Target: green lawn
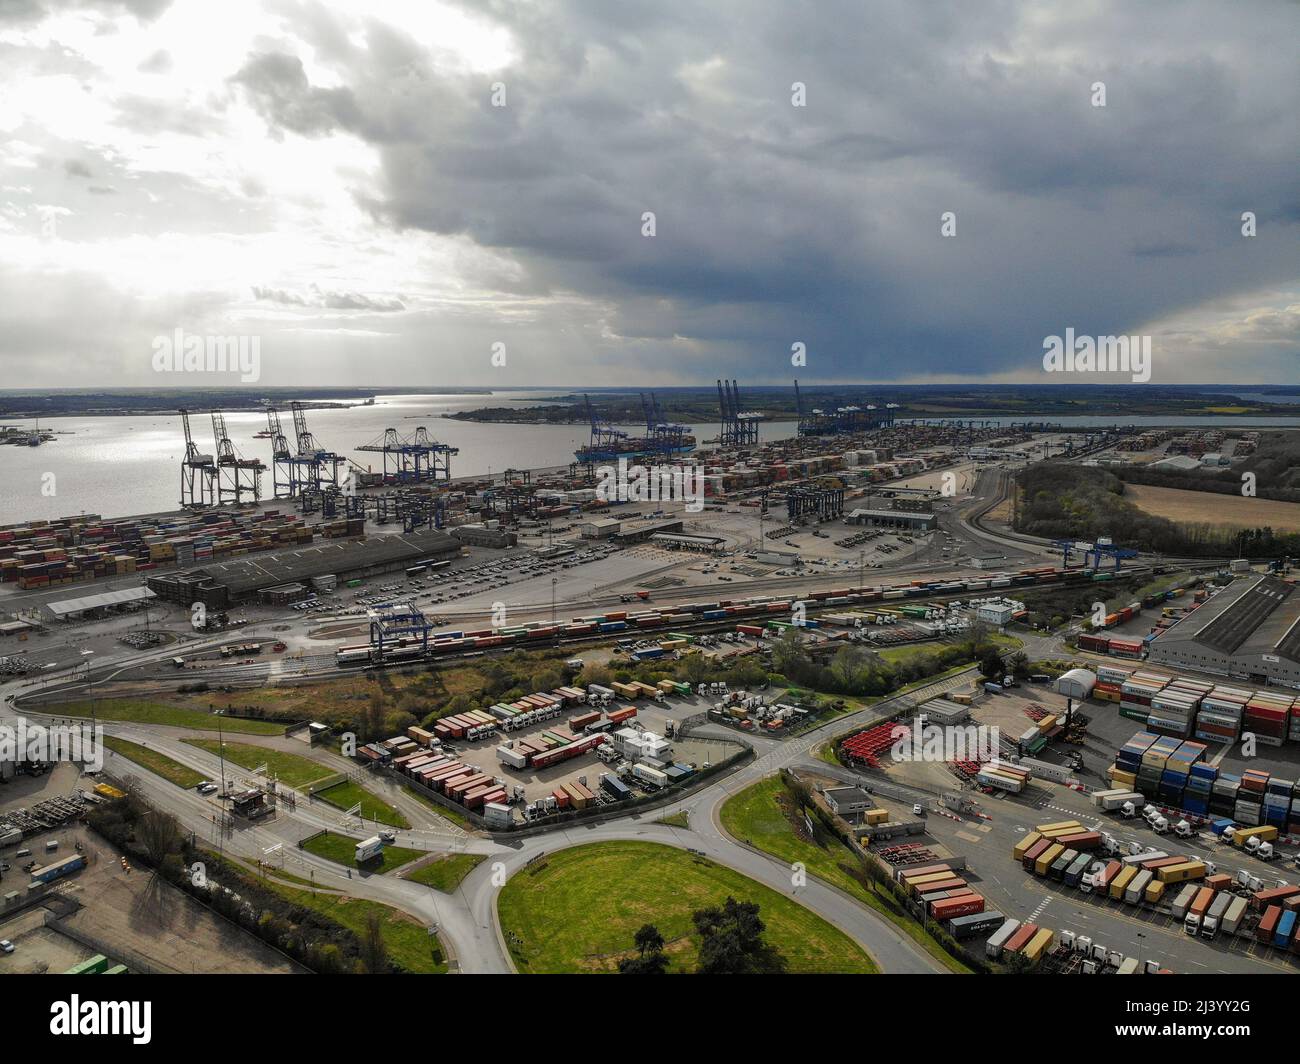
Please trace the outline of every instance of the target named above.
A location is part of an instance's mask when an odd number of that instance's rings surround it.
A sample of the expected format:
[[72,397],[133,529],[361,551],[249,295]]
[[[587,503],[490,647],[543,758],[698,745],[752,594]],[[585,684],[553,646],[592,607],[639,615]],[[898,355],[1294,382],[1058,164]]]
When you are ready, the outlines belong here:
[[724,902],[727,896],[759,904],[767,941],[787,957],[790,972],[874,973],[877,969],[869,957],[848,937],[796,901],[723,866],[671,847],[632,840],[584,845],[557,852],[514,875],[499,894],[498,909],[502,931],[518,970],[525,973],[574,973],[615,971],[619,959],[631,951],[634,932],[645,923],[654,923],[665,939],[672,972],[695,970],[698,945],[690,918],[695,910]]
[[202,774],[157,751],[151,750],[141,745],[114,736],[105,736],[102,741],[107,748],[182,788],[193,788],[206,779]]
[[172,726],[215,731],[220,727],[225,732],[250,734],[283,735],[285,724],[221,716],[198,710],[172,706],[147,700],[127,699],[109,699],[92,702],[82,701],[36,706],[32,709],[56,716],[62,715],[81,718],[95,717],[105,721],[120,721]]
[[723,827],[733,837],[789,863],[802,862],[810,873],[839,888],[889,919],[953,972],[969,973],[970,969],[948,953],[912,919],[891,909],[882,899],[852,876],[843,866],[858,867],[859,858],[845,844],[825,831],[815,816],[812,821],[818,833],[813,841],[796,834],[778,799],[791,796],[779,776],[772,776],[748,787],[731,798],[723,805],[720,816]]
[[689,813],[685,810],[678,811],[660,818],[657,822],[669,826],[684,829],[689,829]]
[[[300,788],[333,774],[334,770],[318,762],[296,754],[288,753],[257,745],[234,742],[224,742],[224,755],[227,760],[243,768],[251,770],[265,764],[270,774],[289,787]],[[220,754],[220,740],[202,739],[184,739],[186,743],[205,750],[214,755]]]
[[420,883],[449,894],[455,891],[466,876],[486,858],[482,854],[446,854],[437,857],[429,863],[401,877],[408,880]]
[[358,866],[355,858],[355,846],[362,840],[327,831],[306,843],[302,848],[307,852],[344,865],[376,874],[382,874],[425,855],[427,851],[387,845],[380,856]]
[[315,796],[340,809],[348,810],[361,803],[360,815],[367,821],[376,821],[385,825],[406,829],[411,826],[406,817],[387,803],[350,780],[315,792]]

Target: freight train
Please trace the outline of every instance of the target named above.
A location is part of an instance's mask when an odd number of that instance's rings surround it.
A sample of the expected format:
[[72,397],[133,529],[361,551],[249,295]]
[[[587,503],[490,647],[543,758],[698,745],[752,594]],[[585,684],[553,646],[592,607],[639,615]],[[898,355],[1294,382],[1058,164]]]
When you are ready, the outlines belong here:
[[[808,607],[824,607],[898,600],[911,597],[952,596],[981,591],[1058,584],[1072,585],[1091,582],[1099,577],[1112,578],[1112,574],[1047,566],[981,577],[950,581],[914,580],[907,584],[850,589],[811,591],[796,597],[759,596],[738,600],[680,604],[642,612],[615,611],[572,618],[569,623],[549,624],[537,621],[506,628],[430,633],[427,656],[437,656],[509,646],[604,636],[712,622],[726,623],[735,618],[788,613],[796,601]],[[378,655],[371,646],[363,644],[338,648],[336,652],[337,666],[363,667],[377,662]],[[423,659],[427,652],[423,643],[406,639],[382,655],[386,664]],[[1124,576],[1151,576],[1151,566],[1140,565],[1125,568]]]

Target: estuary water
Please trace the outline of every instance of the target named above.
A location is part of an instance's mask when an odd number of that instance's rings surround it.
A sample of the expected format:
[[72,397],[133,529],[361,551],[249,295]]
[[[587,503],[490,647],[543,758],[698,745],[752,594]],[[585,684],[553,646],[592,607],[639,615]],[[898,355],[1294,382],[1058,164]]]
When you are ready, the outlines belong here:
[[[0,446],[0,524],[86,513],[112,517],[176,510],[180,495],[180,462],[184,449],[180,417],[171,415],[44,418],[40,428],[60,434],[40,447]],[[490,394],[377,395],[374,405],[307,411],[307,425],[320,445],[346,455],[363,467],[381,468],[383,455],[357,450],[392,427],[405,436],[424,424],[432,437],[461,450],[452,460],[453,476],[493,474],[508,468],[536,468],[565,465],[588,436],[586,425],[508,425],[449,420],[444,414],[486,406],[537,404],[538,392],[502,391]],[[1139,426],[1201,426],[1300,427],[1300,416],[1256,418],[1134,416],[1117,420],[1120,424]],[[261,412],[226,413],[229,435],[242,455],[270,462],[270,441],[254,437],[267,426]],[[201,453],[214,453],[211,420],[206,414],[194,414],[190,424]],[[1117,418],[1064,417],[1051,420],[1067,428],[1085,429],[1116,424]],[[768,441],[794,435],[794,421],[761,423],[759,440]],[[713,422],[691,427],[699,441],[716,436],[719,427]],[[287,409],[280,414],[286,431],[292,436],[292,421]],[[1024,419],[976,418],[1003,426]],[[270,470],[264,476],[264,496],[270,496]],[[620,426],[632,433],[643,431],[643,426]]]

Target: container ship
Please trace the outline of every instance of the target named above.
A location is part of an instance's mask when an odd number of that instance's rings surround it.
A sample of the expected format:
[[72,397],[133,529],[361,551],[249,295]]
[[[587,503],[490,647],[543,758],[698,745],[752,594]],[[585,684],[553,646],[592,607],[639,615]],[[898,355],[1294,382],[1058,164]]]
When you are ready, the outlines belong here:
[[626,437],[589,444],[574,450],[575,457],[581,462],[609,462],[624,458],[630,460],[651,457],[662,457],[689,454],[696,448],[696,437],[686,434],[668,441],[653,437]]

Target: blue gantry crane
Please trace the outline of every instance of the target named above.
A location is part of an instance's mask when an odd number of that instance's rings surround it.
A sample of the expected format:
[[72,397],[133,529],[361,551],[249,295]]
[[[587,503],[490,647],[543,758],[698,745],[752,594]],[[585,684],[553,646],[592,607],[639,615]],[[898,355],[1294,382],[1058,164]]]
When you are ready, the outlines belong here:
[[409,484],[449,481],[451,457],[459,453],[458,448],[440,442],[432,438],[426,426],[418,426],[409,437],[402,437],[395,428],[388,428],[377,438],[355,448],[359,451],[375,452],[383,455],[383,479],[385,483]]
[[1084,541],[1068,540],[1055,540],[1052,545],[1062,552],[1063,566],[1068,568],[1072,554],[1082,555],[1085,568],[1089,567],[1089,562],[1094,570],[1100,569],[1103,559],[1108,559],[1114,562],[1114,568],[1118,570],[1124,560],[1132,559],[1140,555],[1136,549],[1116,547],[1110,537],[1100,537],[1090,544]]

